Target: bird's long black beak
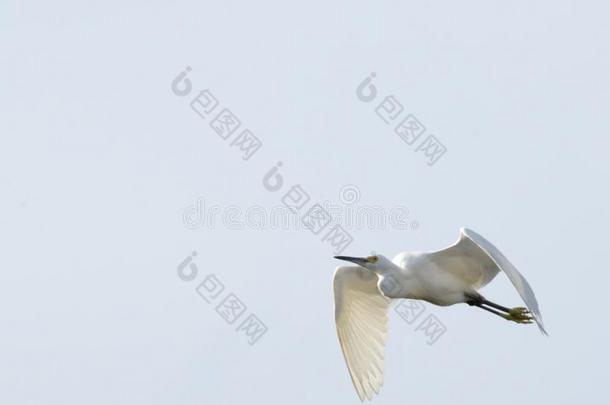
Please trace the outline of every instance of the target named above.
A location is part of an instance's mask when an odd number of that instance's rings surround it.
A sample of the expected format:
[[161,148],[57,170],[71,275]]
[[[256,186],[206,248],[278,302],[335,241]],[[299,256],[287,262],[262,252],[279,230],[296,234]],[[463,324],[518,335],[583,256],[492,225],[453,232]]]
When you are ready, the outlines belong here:
[[336,259],[347,261],[360,265],[364,264],[369,262],[367,258],[356,257],[342,256],[334,256],[335,260]]

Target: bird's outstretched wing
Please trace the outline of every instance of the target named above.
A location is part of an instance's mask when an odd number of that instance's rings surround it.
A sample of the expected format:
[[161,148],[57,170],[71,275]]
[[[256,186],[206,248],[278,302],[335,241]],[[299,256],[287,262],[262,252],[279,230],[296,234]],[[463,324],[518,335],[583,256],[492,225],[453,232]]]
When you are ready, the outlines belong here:
[[388,308],[391,300],[381,294],[378,289],[377,284],[378,279],[377,275],[361,267],[355,266],[343,266],[336,269],[333,282],[335,305],[335,318],[338,336],[344,357],[353,383],[360,399],[372,399],[374,393],[378,393],[383,383],[384,352],[387,330]]
[[477,233],[471,230],[464,228],[460,228],[460,238],[455,246],[469,248],[471,242],[479,248],[490,259],[494,262],[497,268],[491,278],[500,270],[504,272],[516,289],[527,307],[532,314],[536,323],[543,334],[547,334],[544,327],[541,313],[534,293],[531,287],[525,278],[516,268],[493,244]]

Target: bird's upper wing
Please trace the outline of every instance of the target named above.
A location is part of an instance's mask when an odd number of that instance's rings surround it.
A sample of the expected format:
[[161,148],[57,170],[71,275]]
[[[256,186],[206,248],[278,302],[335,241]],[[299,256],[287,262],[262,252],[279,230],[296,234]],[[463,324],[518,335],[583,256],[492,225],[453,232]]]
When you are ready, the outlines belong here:
[[[460,228],[460,237],[457,243],[444,250],[437,252],[435,261],[444,263],[440,266],[448,271],[469,272],[473,279],[478,279],[478,286],[481,287],[493,279],[499,270],[503,271],[516,289],[533,316],[535,321],[542,333],[546,334],[538,304],[534,293],[528,282],[516,268],[493,244],[477,233],[465,228]],[[462,266],[454,265],[461,261]]]
[[391,300],[379,293],[377,285],[378,279],[377,275],[361,267],[355,266],[343,266],[336,269],[333,282],[335,305],[335,318],[338,336],[344,357],[353,383],[360,399],[372,399],[374,392],[378,394],[383,382],[384,352],[387,330],[388,308]]
[[467,230],[463,228],[460,231],[460,237],[453,245],[438,251],[427,253],[427,258],[439,268],[452,274],[475,289],[481,288],[493,280],[500,269],[497,264],[489,254],[475,241],[466,234]]

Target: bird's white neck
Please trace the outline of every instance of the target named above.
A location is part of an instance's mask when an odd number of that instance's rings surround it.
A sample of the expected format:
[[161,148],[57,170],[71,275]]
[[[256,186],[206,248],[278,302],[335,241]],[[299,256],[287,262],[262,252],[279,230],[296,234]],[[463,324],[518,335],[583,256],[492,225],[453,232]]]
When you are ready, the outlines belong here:
[[381,276],[386,276],[394,274],[399,274],[403,271],[400,267],[393,263],[389,261],[388,262],[383,264],[384,265],[376,266],[372,269],[371,270],[377,274]]

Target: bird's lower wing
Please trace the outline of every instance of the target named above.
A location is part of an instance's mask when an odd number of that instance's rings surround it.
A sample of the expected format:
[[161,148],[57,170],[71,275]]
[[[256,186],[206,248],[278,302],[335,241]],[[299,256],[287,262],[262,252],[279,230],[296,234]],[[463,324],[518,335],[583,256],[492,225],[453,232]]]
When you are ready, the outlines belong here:
[[469,239],[474,243],[492,259],[500,270],[505,273],[520,295],[528,309],[532,314],[536,323],[543,334],[547,334],[544,327],[542,318],[536,298],[532,288],[524,277],[506,257],[492,244],[482,236],[471,230],[463,228],[461,230],[461,236]]
[[335,305],[335,318],[338,336],[341,347],[352,381],[360,399],[372,399],[374,393],[378,393],[383,383],[384,352],[387,330],[388,308],[391,301],[379,292],[377,285],[377,275],[361,267],[355,266],[343,266],[336,269],[333,282]]

